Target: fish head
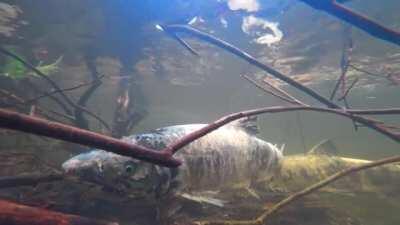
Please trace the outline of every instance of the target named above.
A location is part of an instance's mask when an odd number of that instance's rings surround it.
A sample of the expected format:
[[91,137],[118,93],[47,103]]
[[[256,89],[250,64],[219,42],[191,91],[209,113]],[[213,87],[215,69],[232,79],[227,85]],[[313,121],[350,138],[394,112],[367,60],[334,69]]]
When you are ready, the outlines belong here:
[[153,172],[153,166],[151,164],[113,153],[101,150],[94,150],[89,152],[80,154],[71,158],[63,163],[62,167],[66,174],[77,177],[81,180],[102,186],[104,190],[137,196],[141,196],[151,191],[154,185]]

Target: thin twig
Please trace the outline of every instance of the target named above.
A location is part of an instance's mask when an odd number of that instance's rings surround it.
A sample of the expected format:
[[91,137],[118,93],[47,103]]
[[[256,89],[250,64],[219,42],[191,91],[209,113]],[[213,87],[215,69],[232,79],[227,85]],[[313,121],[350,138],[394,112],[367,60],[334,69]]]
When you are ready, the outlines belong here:
[[23,205],[9,201],[3,200],[0,199],[0,224],[24,225],[28,224],[35,225],[89,225],[87,224],[96,225],[118,225],[118,223],[109,222],[100,220],[83,217],[76,215],[67,214],[29,206]]
[[338,101],[341,101],[347,97],[349,93],[355,85],[359,80],[359,78],[357,78],[353,80],[351,84],[346,90],[343,95],[338,98]]
[[255,66],[277,78],[283,81],[307,94],[328,107],[333,108],[341,108],[341,107],[313,90],[299,83],[293,79],[266,65],[261,62],[246,52],[242,50],[227,42],[217,38],[211,35],[191,27],[186,25],[167,25],[162,27],[166,32],[179,33],[187,33],[195,37],[212,44],[229,52],[243,59],[249,63]]
[[[60,92],[59,90],[53,90],[55,91],[48,92],[38,96],[32,98],[27,100],[25,100],[26,104],[30,104],[39,100],[43,98],[49,97]],[[61,89],[62,92],[66,92],[76,90],[86,86],[92,85],[94,83],[98,81],[92,81],[83,83],[67,88],[65,88]],[[100,79],[103,77],[104,77],[103,75]]]
[[52,87],[58,91],[59,91],[59,93],[67,103],[75,108],[78,108],[91,116],[101,122],[104,127],[108,130],[111,130],[108,124],[101,118],[94,113],[85,108],[78,105],[71,100],[51,78],[43,73],[34,66],[27,62],[23,59],[17,55],[1,47],[0,48],[0,53],[1,53],[14,59],[20,62],[25,66],[33,71],[38,75],[49,83],[50,83]]
[[[90,58],[90,56],[86,56],[85,58],[85,62],[87,67],[90,72],[92,80],[92,84],[80,97],[77,103],[79,105],[82,107],[86,107],[86,105],[89,99],[96,90],[100,87],[102,83],[100,79],[101,76],[99,74],[96,66],[95,59]],[[75,111],[76,125],[81,128],[85,129],[89,129],[89,123],[85,117],[84,116],[83,111],[79,108],[75,108]]]
[[197,222],[197,224],[202,225],[259,225],[266,224],[267,220],[278,211],[293,202],[318,190],[328,185],[341,178],[357,172],[371,168],[393,163],[400,162],[400,156],[394,156],[392,157],[386,158],[368,163],[360,166],[354,166],[344,170],[336,173],[323,180],[300,191],[284,199],[276,204],[271,208],[267,211],[266,211],[254,220],[242,220],[244,221],[236,220],[218,221],[212,222],[214,221]]
[[258,81],[253,80],[253,79],[246,75],[241,75],[241,77],[242,77],[261,90],[282,100],[291,104],[300,104],[292,99],[288,98],[285,96],[281,96],[281,95],[274,92],[261,85],[256,82]]
[[400,142],[400,135],[389,130],[380,124],[376,124],[368,119],[355,115],[358,114],[373,114],[377,115],[400,114],[400,108],[396,108],[383,110],[344,110],[303,106],[289,106],[287,107],[268,107],[234,113],[223,117],[198,130],[193,132],[170,144],[164,149],[160,151],[155,150],[139,145],[127,143],[120,140],[93,132],[62,124],[30,116],[7,110],[0,109],[0,127],[16,130],[53,138],[83,145],[102,149],[123,155],[139,159],[156,164],[171,167],[176,167],[182,164],[180,161],[172,157],[177,151],[195,140],[200,138],[207,134],[232,121],[240,118],[252,116],[265,113],[275,113],[304,110],[305,111],[312,111],[335,114],[352,119],[373,129],[397,142]]
[[[50,101],[51,100],[57,104],[63,109],[66,114],[70,116],[72,115],[72,111],[71,110],[64,101],[63,101],[55,96],[51,95],[49,97]],[[23,83],[22,84],[27,86],[32,89],[36,92],[39,93],[46,94],[46,92],[45,92],[40,88],[32,82],[31,83],[30,79],[25,79]]]
[[[53,110],[42,107],[40,107],[36,109],[48,118],[52,120],[60,122],[58,120],[52,117],[48,116],[46,112],[48,112],[58,116],[66,119],[72,122],[76,119],[70,116]],[[19,97],[14,94],[8,92],[8,91],[1,89],[0,90],[0,94],[15,101],[17,105],[22,106],[25,108],[27,105],[26,101],[20,97]],[[10,107],[14,107],[14,105],[10,105]]]
[[[313,90],[301,84],[287,76],[264,64],[259,61],[252,56],[231,44],[226,42],[206,33],[185,25],[167,25],[162,28],[167,32],[181,33],[180,32],[191,34],[193,36],[217,46],[243,59],[253,65],[254,65],[277,78],[289,84],[307,94],[330,108],[337,109],[342,109],[342,107],[322,96]],[[394,133],[383,126],[374,124],[366,118],[359,116],[348,114],[346,110],[340,111],[334,111],[341,115],[349,118],[381,133],[387,136],[396,141],[399,141],[399,135]],[[179,148],[187,144],[178,140],[177,145]],[[176,149],[170,149],[167,151],[173,153],[178,150]],[[328,109],[319,109],[322,111],[326,110],[329,111]],[[190,140],[190,133],[188,136],[188,140]],[[342,65],[348,64],[347,62]],[[349,46],[353,46],[350,43]],[[345,73],[343,73],[344,78]],[[310,107],[309,109],[314,107]]]
[[230,122],[240,118],[252,116],[260,114],[269,113],[277,113],[293,111],[312,111],[336,114],[356,121],[388,137],[397,142],[400,142],[400,135],[389,130],[381,124],[376,124],[372,121],[367,118],[362,117],[354,114],[368,114],[372,112],[377,113],[374,115],[380,115],[396,113],[396,114],[400,114],[400,109],[382,110],[342,110],[336,109],[324,108],[305,106],[289,106],[287,107],[270,107],[254,109],[231,114],[223,117],[194,132],[190,133],[167,146],[163,151],[167,151],[168,153],[172,155],[182,148],[190,143],[195,140],[209,133]]
[[353,47],[353,41],[351,35],[351,28],[350,26],[346,26],[343,33],[344,37],[344,41],[342,51],[341,59],[340,63],[341,73],[336,82],[333,90],[330,96],[330,100],[333,100],[341,84],[344,89],[345,85],[346,77],[351,59],[351,55]]
[[291,95],[287,92],[275,85],[274,85],[266,80],[264,78],[263,83],[267,85],[272,89],[276,91],[284,96],[286,96],[286,97],[291,99],[295,102],[300,105],[307,106],[307,104],[306,104],[293,96],[294,95]]
[[184,40],[177,35],[173,33],[169,34],[182,45],[186,49],[192,54],[199,57],[200,55]]

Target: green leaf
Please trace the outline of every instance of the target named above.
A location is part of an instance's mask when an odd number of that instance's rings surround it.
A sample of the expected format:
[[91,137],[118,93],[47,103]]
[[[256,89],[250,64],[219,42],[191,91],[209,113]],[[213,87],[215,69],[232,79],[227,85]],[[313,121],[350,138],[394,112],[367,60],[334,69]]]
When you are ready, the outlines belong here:
[[12,58],[8,59],[3,67],[2,71],[2,75],[9,77],[13,79],[21,79],[27,76],[27,70],[24,65],[20,62],[14,59],[10,59]]

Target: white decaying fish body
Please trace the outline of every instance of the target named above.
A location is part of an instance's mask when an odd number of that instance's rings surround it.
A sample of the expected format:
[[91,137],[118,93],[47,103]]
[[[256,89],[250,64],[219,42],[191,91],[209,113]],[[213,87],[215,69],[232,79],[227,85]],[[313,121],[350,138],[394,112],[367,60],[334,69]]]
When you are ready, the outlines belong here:
[[[177,153],[176,157],[182,160],[183,164],[179,175],[187,188],[192,189],[218,189],[245,181],[251,182],[252,179],[257,179],[258,176],[265,177],[266,174],[274,172],[272,170],[278,166],[278,163],[282,157],[282,153],[277,147],[250,134],[243,129],[238,129],[237,126],[229,125],[220,128],[210,133],[189,145]],[[194,125],[185,128],[189,133],[206,125]]]
[[[63,167],[66,172],[76,175],[84,179],[110,187],[116,187],[120,190],[137,193],[139,189],[147,193],[154,191],[160,193],[168,192],[173,188],[186,191],[220,190],[233,184],[246,182],[250,183],[258,178],[273,174],[283,156],[282,151],[272,144],[256,137],[252,132],[255,128],[242,121],[237,121],[226,125],[196,140],[177,152],[175,156],[183,161],[182,166],[173,170],[101,150],[96,150],[73,157],[64,163]],[[194,131],[206,126],[206,124],[190,124],[188,125],[178,125],[157,129],[149,133],[129,136],[123,139],[128,142],[142,145],[159,150],[174,141]]]

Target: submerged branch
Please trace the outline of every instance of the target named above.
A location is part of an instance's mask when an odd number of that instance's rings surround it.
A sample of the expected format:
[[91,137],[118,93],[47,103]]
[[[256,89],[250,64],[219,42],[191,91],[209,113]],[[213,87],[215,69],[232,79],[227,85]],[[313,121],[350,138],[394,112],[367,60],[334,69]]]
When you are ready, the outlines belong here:
[[400,32],[397,31],[384,26],[362,14],[356,12],[342,5],[337,3],[336,0],[299,0],[316,9],[327,12],[329,14],[349,23],[350,24],[362,30],[375,37],[386,41],[394,44],[400,46]]
[[[33,98],[26,100],[26,103],[29,104],[37,101],[43,98],[49,97],[60,92],[59,90],[53,90],[55,91],[48,92]],[[79,89],[86,86],[93,85],[93,83],[98,82],[96,81],[89,81],[91,82],[87,82],[76,85],[72,87],[66,88],[61,89],[62,92],[71,91]],[[100,79],[102,78],[101,76]]]
[[[91,58],[90,56],[86,56],[85,58],[85,62],[87,67],[90,72],[92,80],[91,85],[80,97],[77,103],[78,105],[82,107],[86,107],[87,103],[90,98],[94,93],[101,85],[102,84],[100,76],[97,69],[95,59]],[[89,123],[87,119],[84,116],[83,110],[80,108],[75,108],[75,112],[74,113],[76,120],[76,125],[81,128],[90,130],[89,129]]]
[[379,110],[345,110],[324,108],[305,106],[293,106],[283,107],[280,106],[276,107],[268,107],[249,110],[231,114],[223,117],[213,122],[202,128],[187,135],[167,146],[165,150],[170,154],[174,154],[180,149],[187,145],[193,141],[207,134],[232,121],[245,117],[253,116],[261,114],[270,113],[277,113],[293,111],[311,111],[335,114],[354,120],[388,137],[397,142],[400,142],[400,134],[394,132],[390,130],[382,124],[377,124],[372,120],[356,115],[359,114],[372,114],[377,115],[400,114],[400,108],[387,109]]
[[271,88],[277,92],[279,93],[275,93],[275,92],[270,90],[264,86],[261,85],[256,82],[258,81],[253,80],[253,79],[246,75],[242,75],[241,77],[242,77],[261,90],[282,100],[291,104],[300,105],[304,105],[304,104],[292,96],[285,94],[283,94],[287,92],[282,93],[282,91],[281,89],[277,90],[279,88],[277,87],[276,87],[271,84],[269,84]]
[[0,53],[1,53],[16,60],[20,62],[26,67],[33,71],[34,72],[39,76],[48,82],[52,87],[58,91],[58,92],[68,104],[75,108],[77,108],[83,111],[94,118],[101,122],[104,127],[109,130],[110,130],[110,128],[108,124],[101,118],[94,113],[83,107],[77,104],[66,95],[56,83],[45,74],[43,73],[34,66],[27,62],[23,59],[15,54],[1,47],[0,48]]
[[291,106],[287,107],[268,107],[234,113],[223,117],[194,132],[190,133],[167,146],[166,148],[160,151],[154,150],[143,146],[132,144],[110,137],[93,132],[62,124],[14,112],[8,110],[0,109],[0,127],[21,131],[53,138],[83,145],[102,149],[123,155],[139,159],[156,164],[171,167],[176,167],[182,164],[180,161],[173,158],[173,154],[183,147],[196,140],[230,122],[242,118],[267,113],[275,113],[304,110],[305,111],[312,111],[335,114],[352,119],[379,132],[397,142],[400,142],[400,134],[390,130],[382,124],[377,124],[372,120],[356,115],[360,114],[378,115],[400,114],[400,108],[387,109],[381,110],[346,110],[323,108],[304,106]]
[[[1,89],[0,90],[0,94],[16,102],[15,105],[9,105],[10,107],[14,107],[18,108],[22,110],[28,105],[27,101],[26,101],[20,97],[8,92],[8,91]],[[48,109],[41,107],[36,107],[36,110],[40,113],[42,114],[47,118],[55,121],[59,121],[58,120],[54,118],[49,116],[46,112],[48,112],[60,117],[67,119],[67,120],[72,122],[76,119],[66,114],[61,113],[50,109]]]
[[350,85],[342,95],[343,96],[341,96],[337,99],[340,101],[345,99],[348,95],[352,89],[359,80],[359,78],[355,78]]
[[202,225],[259,225],[266,224],[267,220],[278,211],[291,203],[320,189],[332,183],[341,178],[357,172],[371,168],[393,163],[400,162],[400,156],[395,156],[387,158],[375,161],[359,166],[354,166],[344,170],[336,173],[325,179],[298,192],[284,199],[276,204],[270,209],[265,212],[257,218],[253,220],[248,220],[242,221],[238,220],[216,221],[211,221],[197,222],[197,224]]
[[181,162],[163,153],[142,146],[130,144],[120,140],[93,132],[81,129],[75,127],[30,116],[2,109],[0,109],[0,127],[16,130],[66,141],[109,151],[122,155],[144,160],[152,163],[172,167],[180,166]]
[[[381,133],[398,142],[400,141],[400,137],[398,133],[395,133],[383,125],[378,125],[364,117],[353,115],[346,109],[344,109],[340,106],[311,89],[274,69],[262,63],[249,54],[231,44],[206,33],[185,25],[168,25],[163,27],[166,32],[179,33],[187,33],[197,38],[212,44],[229,52],[237,56],[251,64],[259,68],[277,78],[283,81],[305,93],[334,110],[324,109],[326,108],[308,107],[299,110],[311,110],[323,112],[329,112],[344,116],[349,118]],[[179,148],[175,149],[169,149],[168,152],[176,152],[181,146],[188,144],[180,141],[176,142],[180,144],[176,144]],[[345,73],[344,71],[343,76],[344,78]],[[346,63],[342,65],[348,65]],[[188,138],[189,141],[191,138]]]
[[227,42],[217,38],[211,35],[191,27],[186,25],[167,25],[162,27],[166,32],[175,33],[186,33],[214,45],[227,51],[235,55],[266,72],[279,79],[300,90],[330,108],[334,108],[339,109],[341,107],[323,96],[319,94],[315,91],[301,84],[293,79],[266,65],[261,62],[246,52],[242,50]]
[[18,204],[13,202],[0,199],[0,224],[15,225],[27,225],[25,224],[34,225],[89,225],[87,224],[96,225],[118,225],[118,223],[110,222],[94,219],[92,219],[75,215],[61,213],[39,208]]

